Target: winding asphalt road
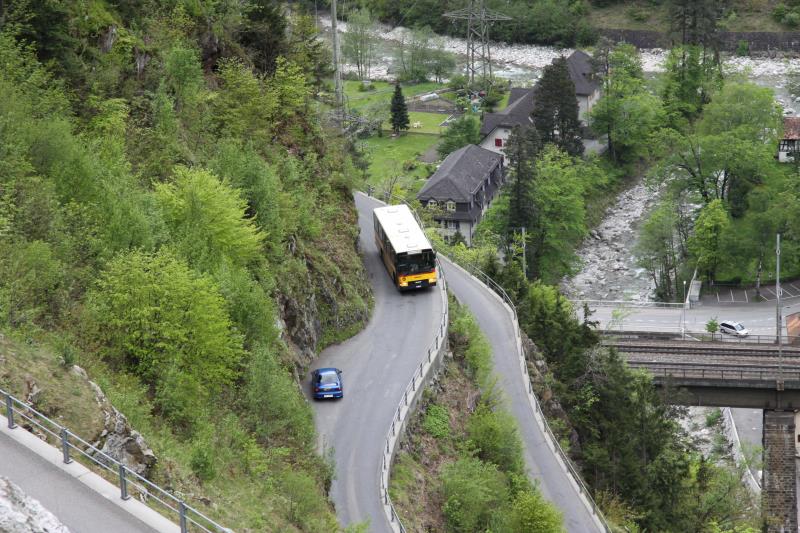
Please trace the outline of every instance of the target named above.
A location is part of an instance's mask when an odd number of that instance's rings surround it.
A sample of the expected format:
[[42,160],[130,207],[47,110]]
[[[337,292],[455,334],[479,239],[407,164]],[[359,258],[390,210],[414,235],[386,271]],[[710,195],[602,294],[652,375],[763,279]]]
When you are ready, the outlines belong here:
[[586,533],[594,531],[602,531],[582,501],[573,483],[546,442],[545,437],[536,420],[526,392],[526,384],[522,374],[516,348],[514,325],[504,305],[497,299],[492,291],[442,257],[449,289],[459,301],[469,308],[492,346],[494,370],[511,412],[517,420],[523,443],[523,452],[530,479],[538,485],[545,497],[556,505],[563,514],[565,528],[571,533]]
[[[355,200],[359,213],[360,245],[375,300],[373,315],[367,327],[353,338],[324,350],[315,364],[316,368],[332,366],[343,370],[344,398],[336,401],[314,402],[316,424],[320,438],[319,449],[325,453],[332,448],[336,469],[336,478],[333,483],[331,493],[341,523],[345,525],[370,520],[370,532],[381,533],[391,531],[387,524],[379,494],[382,443],[399,401],[428,346],[432,342],[441,319],[441,299],[436,289],[400,294],[390,280],[375,247],[373,236],[372,209],[384,205],[361,194],[356,194]],[[308,376],[304,385],[307,394],[311,386]]]

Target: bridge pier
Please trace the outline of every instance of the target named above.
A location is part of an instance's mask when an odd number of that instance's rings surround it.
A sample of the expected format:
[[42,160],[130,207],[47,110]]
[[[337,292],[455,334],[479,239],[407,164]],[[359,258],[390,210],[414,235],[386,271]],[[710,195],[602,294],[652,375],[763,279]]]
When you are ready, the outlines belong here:
[[796,464],[795,459],[795,415],[793,411],[763,410],[763,462],[762,487],[762,511],[764,518],[764,530],[770,533],[798,532]]

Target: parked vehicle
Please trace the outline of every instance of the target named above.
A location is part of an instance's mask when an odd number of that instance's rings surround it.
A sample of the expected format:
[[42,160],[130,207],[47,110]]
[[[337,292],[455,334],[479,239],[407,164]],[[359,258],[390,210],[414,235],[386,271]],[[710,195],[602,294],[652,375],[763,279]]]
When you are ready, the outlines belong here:
[[719,325],[719,329],[721,333],[733,335],[740,337],[745,337],[749,335],[749,332],[741,323],[732,321],[722,321]]
[[311,378],[311,382],[312,394],[314,399],[338,399],[343,398],[343,385],[341,377],[342,371],[336,368],[322,368],[312,371]]

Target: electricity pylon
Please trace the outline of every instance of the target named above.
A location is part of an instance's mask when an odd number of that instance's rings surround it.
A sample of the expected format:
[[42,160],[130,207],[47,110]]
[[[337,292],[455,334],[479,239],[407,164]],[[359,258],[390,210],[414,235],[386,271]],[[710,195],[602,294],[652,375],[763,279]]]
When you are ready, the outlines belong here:
[[491,57],[489,35],[489,28],[493,22],[512,20],[512,18],[501,13],[486,8],[484,0],[469,0],[469,5],[461,9],[445,13],[443,16],[452,20],[467,20],[467,76],[470,86],[474,87],[477,77],[483,89],[488,90],[492,77]]

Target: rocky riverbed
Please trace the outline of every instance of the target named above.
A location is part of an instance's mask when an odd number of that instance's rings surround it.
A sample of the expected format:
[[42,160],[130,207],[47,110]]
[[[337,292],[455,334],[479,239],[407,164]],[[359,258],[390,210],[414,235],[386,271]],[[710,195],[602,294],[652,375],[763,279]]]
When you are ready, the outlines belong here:
[[660,190],[651,187],[640,181],[633,186],[620,194],[598,227],[592,230],[577,252],[582,266],[576,275],[562,281],[562,290],[569,297],[575,299],[630,300],[645,301],[651,298],[654,290],[654,284],[644,269],[637,267],[634,255],[634,248],[637,241],[638,229],[646,214],[657,202]]

